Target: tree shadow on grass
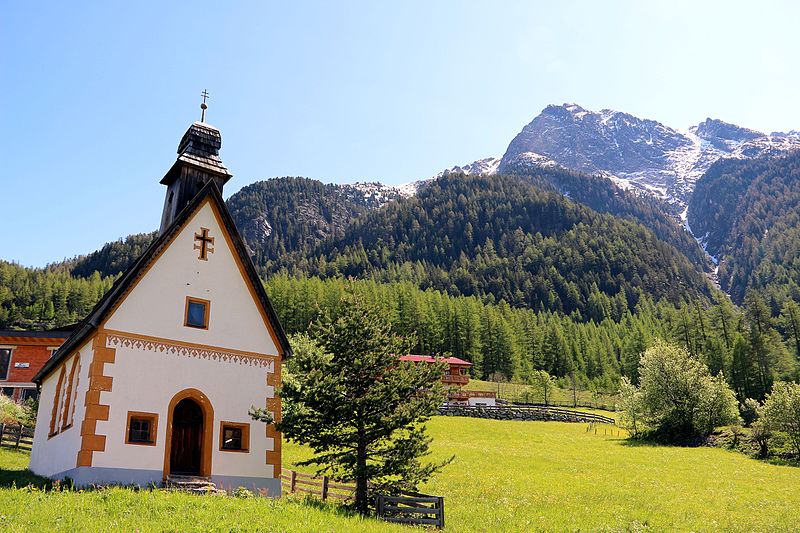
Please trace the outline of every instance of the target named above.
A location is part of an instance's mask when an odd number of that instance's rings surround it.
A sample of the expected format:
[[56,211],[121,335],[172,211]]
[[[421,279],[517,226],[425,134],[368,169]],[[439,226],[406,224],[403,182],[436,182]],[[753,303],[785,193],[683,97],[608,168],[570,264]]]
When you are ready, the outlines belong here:
[[719,449],[738,453],[746,457],[760,462],[778,466],[784,466],[796,468],[800,467],[800,457],[794,453],[783,451],[771,454],[765,457],[760,456],[755,450],[757,450],[754,443],[749,450],[746,446],[716,445],[710,444],[706,441],[701,441],[695,438],[687,441],[670,442],[666,442],[644,438],[629,438],[618,441],[620,445],[628,447],[648,447],[659,448],[663,447],[676,448],[701,448],[705,447],[713,449]]
[[[10,488],[14,487],[21,488],[29,486],[44,490],[48,490],[52,488],[53,483],[50,479],[39,476],[33,473],[27,468],[18,468],[2,466],[0,469],[0,488]],[[20,462],[27,463],[29,454],[25,452],[6,451],[9,454],[19,454]]]
[[352,503],[350,504],[331,502],[332,501],[325,502],[320,499],[309,494],[299,497],[294,497],[292,501],[300,505],[301,505],[328,512],[341,516],[349,518],[360,516],[358,512],[352,507]]

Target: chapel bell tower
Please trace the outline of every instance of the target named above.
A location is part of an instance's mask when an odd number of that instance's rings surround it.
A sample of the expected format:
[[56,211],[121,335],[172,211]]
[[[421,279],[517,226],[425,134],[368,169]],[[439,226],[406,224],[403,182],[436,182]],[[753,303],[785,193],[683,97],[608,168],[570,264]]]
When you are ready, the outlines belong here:
[[221,145],[221,135],[218,129],[204,122],[205,111],[207,107],[205,101],[208,95],[204,90],[201,121],[193,123],[183,136],[177,149],[178,157],[176,161],[159,183],[167,186],[166,195],[160,227],[160,233],[164,232],[180,212],[209,181],[214,181],[221,193],[225,184],[232,177],[219,156]]

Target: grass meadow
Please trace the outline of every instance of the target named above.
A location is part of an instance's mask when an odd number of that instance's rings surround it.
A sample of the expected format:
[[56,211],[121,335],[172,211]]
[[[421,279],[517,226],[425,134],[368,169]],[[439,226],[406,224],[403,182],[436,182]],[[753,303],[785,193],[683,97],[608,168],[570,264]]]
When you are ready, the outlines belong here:
[[[468,390],[496,392],[498,398],[514,401],[529,401],[543,404],[544,400],[541,390],[533,385],[518,383],[500,383],[482,380],[472,379],[463,387]],[[609,410],[614,410],[619,397],[615,394],[600,392],[596,396],[589,390],[578,390],[576,395],[577,405],[582,406],[589,406]],[[548,400],[551,405],[567,407],[573,407],[573,390],[555,387]]]
[[[601,426],[589,433],[585,424],[501,421],[437,416],[428,424],[434,438],[433,457],[439,459],[454,455],[456,460],[422,490],[445,497],[447,531],[795,531],[800,518],[800,468],[774,465],[749,458],[741,453],[715,448],[675,448],[632,444]],[[67,492],[11,489],[12,482],[39,481],[24,471],[28,455],[0,449],[0,529],[14,531],[96,531],[114,529],[129,531],[403,531],[408,529],[352,516],[334,507],[288,498],[279,501],[197,496],[143,490],[115,489],[81,492]],[[308,449],[285,444],[284,466],[309,456]]]

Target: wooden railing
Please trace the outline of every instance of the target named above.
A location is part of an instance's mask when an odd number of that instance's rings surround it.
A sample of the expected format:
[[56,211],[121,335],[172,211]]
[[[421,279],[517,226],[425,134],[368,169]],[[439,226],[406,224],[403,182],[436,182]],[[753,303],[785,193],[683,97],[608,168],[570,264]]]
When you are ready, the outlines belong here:
[[[404,492],[399,496],[389,496],[378,493],[372,496],[375,500],[378,518],[391,522],[420,525],[436,526],[440,528],[444,528],[444,498],[411,492]],[[320,496],[323,501],[333,498],[345,501],[352,501],[355,496],[356,485],[352,484],[341,483],[333,480],[327,476],[317,476],[288,469],[282,469],[281,474],[282,486],[289,494],[298,492]]]
[[379,494],[376,497],[377,518],[390,522],[416,525],[433,526],[444,529],[444,498],[439,496],[433,496],[409,492],[405,492],[398,496],[390,496]]
[[451,391],[448,395],[449,398],[465,398],[463,399],[472,398],[495,398],[496,396],[494,392],[482,391],[477,391],[458,389],[460,390]]
[[33,438],[34,432],[33,428],[26,427],[23,425],[12,425],[0,424],[0,446],[11,447],[17,449],[31,450],[33,442]]
[[281,479],[283,487],[290,493],[300,492],[317,495],[324,501],[329,498],[333,498],[341,500],[353,500],[356,488],[355,485],[340,483],[332,480],[327,476],[318,476],[287,469],[282,469]]
[[467,384],[470,379],[468,375],[448,374],[445,374],[442,379],[442,382],[446,384]]

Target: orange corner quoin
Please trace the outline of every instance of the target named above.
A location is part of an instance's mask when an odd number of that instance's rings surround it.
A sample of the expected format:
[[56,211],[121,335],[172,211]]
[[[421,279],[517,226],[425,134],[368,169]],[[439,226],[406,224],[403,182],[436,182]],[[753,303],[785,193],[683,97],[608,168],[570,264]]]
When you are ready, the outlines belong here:
[[219,157],[220,131],[202,121],[189,126],[178,146],[178,158],[160,182],[167,187],[159,232],[150,246],[133,262],[83,320],[72,328],[63,343],[29,380],[41,388],[40,422],[35,431],[30,467],[34,473],[54,479],[71,478],[78,487],[100,484],[183,486],[186,482],[209,484],[228,489],[243,486],[269,496],[281,496],[281,436],[273,423],[260,430],[247,415],[252,405],[265,405],[277,423],[281,418],[280,384],[282,358],[292,354],[289,342],[224,201],[221,191],[231,176]]
[[85,396],[85,412],[84,419],[81,425],[81,446],[77,456],[77,467],[92,467],[93,451],[101,452],[105,450],[106,435],[97,435],[97,421],[108,421],[110,405],[100,404],[100,392],[112,392],[112,378],[103,374],[105,363],[111,364],[115,362],[115,350],[106,347],[107,335],[101,330],[95,336],[92,342],[93,359],[89,367],[89,384]]
[[[280,478],[282,465],[281,449],[282,447],[282,435],[276,428],[274,424],[281,421],[281,398],[273,391],[273,397],[266,398],[266,408],[273,416],[275,423],[268,424],[266,428],[266,435],[268,439],[273,439],[273,446],[272,450],[267,449],[266,454],[266,464],[273,466],[273,476]],[[280,361],[276,359],[276,363],[274,366],[274,372],[267,374],[267,385],[272,386],[274,391],[280,386],[281,380],[281,368]]]

